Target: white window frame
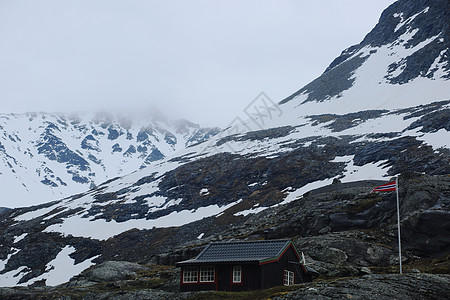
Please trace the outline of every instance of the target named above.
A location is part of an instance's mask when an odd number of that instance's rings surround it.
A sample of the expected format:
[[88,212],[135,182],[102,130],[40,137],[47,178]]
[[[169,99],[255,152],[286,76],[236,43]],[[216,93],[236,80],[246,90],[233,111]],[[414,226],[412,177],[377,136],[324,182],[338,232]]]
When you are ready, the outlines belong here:
[[233,266],[232,273],[232,283],[236,284],[237,283],[242,283],[242,267],[240,266]]
[[288,270],[284,270],[284,278],[283,282],[285,286],[293,285],[294,283],[294,272]]
[[197,283],[198,281],[198,267],[184,267],[183,270],[183,283]]
[[200,282],[202,283],[215,282],[215,267],[213,266],[206,266],[204,267],[200,267]]

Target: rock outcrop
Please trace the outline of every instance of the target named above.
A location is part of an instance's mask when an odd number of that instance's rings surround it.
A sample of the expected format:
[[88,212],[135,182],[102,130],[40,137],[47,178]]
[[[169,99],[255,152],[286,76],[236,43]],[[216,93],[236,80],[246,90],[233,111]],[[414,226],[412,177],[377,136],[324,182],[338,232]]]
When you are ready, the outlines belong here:
[[396,274],[376,275],[367,275],[357,278],[314,283],[315,284],[305,284],[296,291],[285,295],[281,297],[275,297],[274,300],[289,299],[293,300],[300,299],[318,299],[322,300],[329,299],[402,299],[415,299],[419,300],[426,299],[448,299],[450,296],[450,292],[448,288],[448,283],[450,279],[450,275],[418,274],[413,274],[400,275]]

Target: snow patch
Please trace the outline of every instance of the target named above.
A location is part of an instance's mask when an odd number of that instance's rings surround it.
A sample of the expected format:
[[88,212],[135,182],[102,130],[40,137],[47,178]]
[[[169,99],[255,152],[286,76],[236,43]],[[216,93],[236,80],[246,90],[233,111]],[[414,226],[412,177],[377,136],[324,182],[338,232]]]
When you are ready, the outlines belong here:
[[[65,246],[58,254],[55,259],[54,259],[47,264],[45,273],[44,273],[37,277],[32,279],[34,283],[35,282],[44,279],[46,280],[46,285],[55,286],[69,281],[73,276],[77,275],[94,264],[92,261],[101,255],[96,256],[75,265],[75,260],[68,256],[77,250],[71,246]],[[32,282],[26,283],[31,284]]]
[[331,184],[333,179],[324,179],[326,180],[317,181],[310,183],[309,183],[302,187],[291,192],[289,192],[285,199],[281,202],[270,207],[277,207],[277,206],[286,204],[302,197],[304,193],[308,192],[308,191],[322,187]]
[[242,198],[240,200],[230,203],[224,206],[212,205],[199,208],[195,210],[185,210],[178,212],[174,211],[169,214],[156,219],[140,219],[138,220],[134,219],[123,222],[116,222],[115,220],[107,221],[103,219],[94,220],[80,217],[82,215],[74,215],[65,219],[59,224],[54,224],[46,228],[43,232],[58,232],[66,235],[70,234],[74,236],[89,237],[100,240],[105,240],[123,232],[134,228],[139,229],[150,229],[154,227],[161,228],[176,226],[180,226],[208,217],[216,215],[241,202]]
[[201,196],[205,196],[209,194],[209,190],[206,188],[204,188],[200,190],[199,195]]
[[177,205],[181,203],[183,199],[181,198],[179,198],[175,200],[171,200],[166,203],[162,208],[161,206],[161,209],[165,209],[171,206]]
[[250,214],[256,214],[267,209],[268,207],[253,207],[253,208],[246,210],[241,211],[234,214],[234,216],[244,216],[244,217]]
[[20,266],[19,268],[2,274],[0,274],[0,286],[5,287],[23,286],[26,285],[25,283],[19,284],[19,282],[22,276],[20,276],[21,273],[25,273],[29,269],[25,266]]
[[13,244],[17,243],[18,242],[24,238],[25,238],[25,236],[29,233],[24,233],[19,236],[15,237],[14,242],[13,240]]
[[421,136],[418,136],[417,139],[420,140],[433,147],[433,149],[446,148],[450,148],[450,132],[443,128],[438,131],[434,133],[427,133]]
[[393,16],[396,18],[400,17],[400,22],[399,22],[394,30],[394,32],[396,32],[402,27],[410,23],[419,15],[423,13],[427,13],[429,9],[429,7],[426,8],[418,13],[404,20],[404,15],[403,13],[397,14],[399,13],[395,13]]
[[42,216],[50,212],[54,209],[56,204],[55,205],[45,208],[35,210],[28,212],[25,213],[15,217],[14,220],[17,221],[26,221],[31,220],[38,217]]
[[[449,63],[448,61],[445,57],[445,54],[448,49],[445,49],[440,52],[439,56],[438,56],[430,67],[426,75],[427,77],[433,73],[433,78],[435,79],[439,79],[443,78],[448,74],[448,70],[446,73],[445,68]],[[443,39],[440,39],[440,42],[443,42]]]
[[385,179],[387,176],[385,169],[387,166],[382,167],[388,162],[386,161],[379,161],[375,163],[369,163],[362,166],[358,166],[354,165],[353,156],[340,156],[342,157],[337,157],[331,162],[343,162],[347,163],[345,168],[345,172],[340,180],[343,182],[347,182],[363,180],[368,179]]

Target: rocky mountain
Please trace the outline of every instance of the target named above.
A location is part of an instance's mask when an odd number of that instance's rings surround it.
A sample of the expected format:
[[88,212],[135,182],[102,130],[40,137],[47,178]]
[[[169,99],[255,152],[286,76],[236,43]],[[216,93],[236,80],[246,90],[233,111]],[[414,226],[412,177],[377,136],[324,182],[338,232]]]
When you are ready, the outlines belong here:
[[25,113],[27,114],[0,114],[0,185],[4,192],[0,206],[11,207],[30,206],[84,191],[112,178],[129,173],[149,165],[189,146],[206,140],[218,132],[219,128],[202,128],[198,125],[185,120],[170,121],[158,114],[124,115],[115,115],[106,113],[88,114],[71,114]]
[[[406,299],[448,299],[449,244],[450,230],[449,222],[450,188],[450,179],[448,175],[426,175],[415,173],[406,173],[399,177],[402,183],[399,193],[401,204],[404,275],[398,275],[398,268],[395,193],[373,194],[367,193],[381,181],[338,182],[306,193],[301,198],[259,213],[233,219],[225,213],[220,216],[214,216],[178,227],[127,231],[107,240],[102,241],[39,233],[39,227],[34,231],[33,226],[45,226],[47,219],[43,217],[13,225],[16,231],[25,230],[29,233],[14,244],[18,252],[10,256],[9,267],[16,268],[33,251],[37,251],[34,264],[45,263],[44,255],[57,255],[47,266],[48,271],[32,281],[32,286],[20,288],[0,288],[0,296],[4,299],[52,299],[56,296],[73,299],[223,299],[223,294],[211,292],[205,294],[176,292],[179,285],[179,270],[172,266],[174,262],[196,256],[209,241],[229,239],[252,239],[290,237],[301,251],[305,253],[307,265],[320,273],[321,281],[293,287],[276,288],[261,292],[227,295],[239,299],[274,299],[303,299],[314,297],[321,299],[346,299],[350,297],[364,299],[383,299],[400,294]],[[80,262],[95,250],[97,264],[74,277],[68,282],[55,287],[43,287],[45,283],[54,285],[58,282],[68,281],[71,273],[75,270],[74,262],[79,261],[78,271],[86,266],[86,261]],[[13,275],[33,272],[22,268],[4,273],[3,282],[18,280]],[[33,239],[38,237],[47,239],[44,244]],[[58,252],[66,243],[71,245]],[[63,256],[72,252],[67,259]],[[126,261],[135,261],[141,264],[131,263]]]
[[372,188],[399,175],[400,209],[406,269],[449,273],[448,258],[450,251],[450,176],[450,85],[448,17],[449,11],[448,1],[423,1],[399,0],[384,11],[377,25],[360,43],[345,50],[331,64],[320,77],[276,105],[263,93],[229,127],[207,141],[188,148],[123,177],[114,178],[76,195],[37,206],[5,211],[0,216],[0,281],[3,286],[39,284],[55,285],[63,283],[95,263],[123,260],[145,264],[154,263],[166,265],[194,256],[209,241],[231,239],[291,238],[299,249],[305,252],[308,262],[325,278],[341,276],[358,276],[375,272],[392,272],[398,262],[396,243],[396,207],[394,194],[369,194]]

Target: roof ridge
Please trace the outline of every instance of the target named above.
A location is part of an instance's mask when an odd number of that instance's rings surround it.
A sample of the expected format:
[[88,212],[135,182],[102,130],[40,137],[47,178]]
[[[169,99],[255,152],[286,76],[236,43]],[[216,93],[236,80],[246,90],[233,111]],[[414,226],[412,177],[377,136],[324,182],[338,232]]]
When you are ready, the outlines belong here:
[[196,260],[200,258],[207,250],[212,244],[210,243],[194,258]]

